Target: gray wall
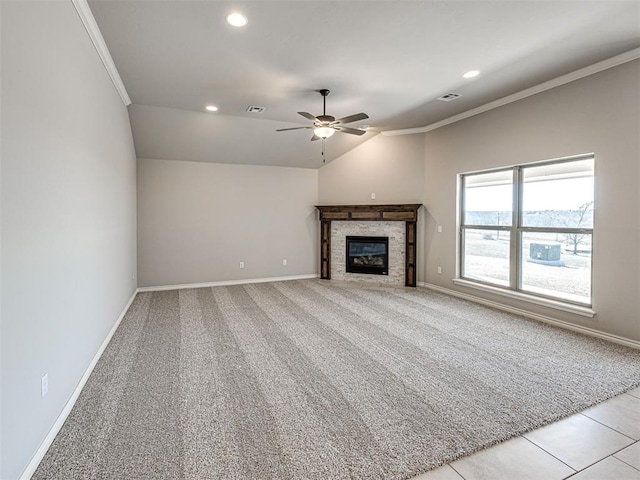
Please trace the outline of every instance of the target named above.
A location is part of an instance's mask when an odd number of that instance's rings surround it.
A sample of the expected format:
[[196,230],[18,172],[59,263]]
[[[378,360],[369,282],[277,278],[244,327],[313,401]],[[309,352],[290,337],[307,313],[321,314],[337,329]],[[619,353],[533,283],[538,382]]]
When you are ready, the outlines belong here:
[[[2,121],[1,136],[1,262],[2,454],[1,479],[14,479],[20,475],[54,423],[134,291],[136,264],[135,156],[127,113],[70,2],[1,2]],[[49,394],[41,399],[40,379],[47,372],[49,376]]]
[[[379,135],[319,169],[319,204],[397,204],[424,203],[424,135],[415,135],[388,137]],[[425,209],[420,208],[418,220],[418,259],[417,282],[424,282],[424,268],[419,268],[424,261],[424,249]],[[371,193],[375,193],[376,198],[371,200]]]
[[[426,178],[427,235],[426,240],[427,282],[433,284],[482,297],[631,339],[640,341],[640,198],[639,194],[640,174],[639,134],[640,130],[640,61],[636,60],[428,133],[425,138],[426,158]],[[594,319],[590,319],[505,299],[454,285],[456,253],[456,175],[463,172],[550,159],[589,152],[595,152],[596,164],[593,272],[593,307],[598,313]],[[437,224],[443,225],[443,234],[435,233]],[[436,274],[436,265],[443,266],[443,275]]]
[[[219,164],[160,160],[138,159],[138,238],[139,284],[142,287],[317,274],[319,261],[318,242],[318,224],[315,206],[318,195],[317,171],[309,169]],[[239,269],[239,261],[245,262],[245,269]],[[282,266],[282,259],[287,259],[288,265]]]

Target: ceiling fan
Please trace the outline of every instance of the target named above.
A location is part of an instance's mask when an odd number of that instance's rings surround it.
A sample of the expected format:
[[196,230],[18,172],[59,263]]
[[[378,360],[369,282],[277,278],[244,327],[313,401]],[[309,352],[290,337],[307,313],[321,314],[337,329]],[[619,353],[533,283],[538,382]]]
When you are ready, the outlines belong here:
[[337,120],[332,115],[326,115],[326,98],[331,91],[327,89],[322,89],[318,91],[323,97],[323,114],[316,117],[306,112],[296,112],[300,115],[312,121],[313,125],[302,127],[295,127],[275,130],[279,132],[284,131],[302,129],[313,129],[314,133],[310,141],[323,140],[333,135],[336,131],[354,135],[362,135],[367,132],[364,130],[344,126],[344,124],[369,118],[366,113],[360,113],[344,117]]

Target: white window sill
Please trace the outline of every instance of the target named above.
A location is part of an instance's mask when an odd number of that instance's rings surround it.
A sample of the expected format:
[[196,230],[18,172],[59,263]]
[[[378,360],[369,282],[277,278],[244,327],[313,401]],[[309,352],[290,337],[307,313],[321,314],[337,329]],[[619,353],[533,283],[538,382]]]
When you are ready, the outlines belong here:
[[475,289],[513,299],[523,301],[550,308],[591,318],[596,315],[596,311],[589,307],[585,307],[550,299],[538,297],[524,293],[491,286],[463,279],[453,279],[454,284]]

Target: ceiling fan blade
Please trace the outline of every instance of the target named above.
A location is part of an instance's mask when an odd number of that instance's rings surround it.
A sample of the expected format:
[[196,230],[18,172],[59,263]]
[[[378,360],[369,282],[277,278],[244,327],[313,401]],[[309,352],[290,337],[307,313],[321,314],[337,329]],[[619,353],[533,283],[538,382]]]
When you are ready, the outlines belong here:
[[296,127],[290,128],[278,129],[276,130],[277,132],[294,130],[301,129],[310,129],[314,127],[310,126],[306,126],[304,127]]
[[348,123],[352,122],[362,120],[369,118],[368,114],[363,113],[359,113],[357,114],[356,114],[341,118],[331,123],[340,124]]
[[367,131],[358,129],[347,127],[337,125],[337,126],[332,127],[336,130],[340,132],[349,134],[358,135],[362,135],[366,133],[366,132]]
[[317,121],[316,117],[307,112],[296,112],[300,115],[312,121]]
[[312,141],[316,141],[321,139],[322,138],[318,136],[314,133],[310,140]]

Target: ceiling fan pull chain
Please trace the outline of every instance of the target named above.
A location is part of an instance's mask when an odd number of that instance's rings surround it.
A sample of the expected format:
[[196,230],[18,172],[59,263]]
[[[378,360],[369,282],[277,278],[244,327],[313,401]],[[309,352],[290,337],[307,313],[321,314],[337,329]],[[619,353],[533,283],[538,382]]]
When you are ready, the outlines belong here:
[[322,157],[323,165],[325,162],[325,140],[326,139],[322,138]]

